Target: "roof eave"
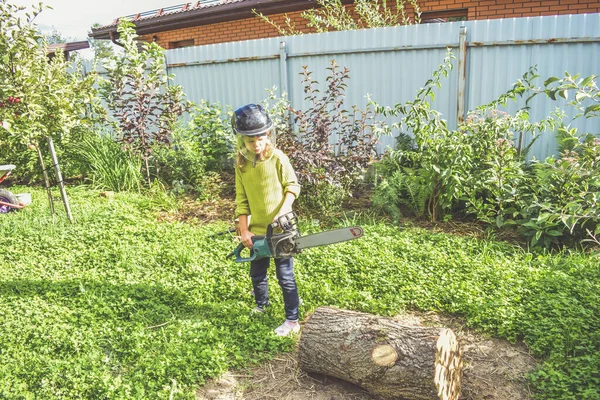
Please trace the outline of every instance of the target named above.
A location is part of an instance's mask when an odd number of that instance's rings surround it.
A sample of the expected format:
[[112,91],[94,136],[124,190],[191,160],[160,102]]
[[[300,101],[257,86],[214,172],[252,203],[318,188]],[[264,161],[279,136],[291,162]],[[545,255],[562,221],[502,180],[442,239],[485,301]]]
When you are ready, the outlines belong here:
[[80,50],[86,49],[90,47],[89,43],[86,39],[86,41],[78,41],[74,42],[60,43],[52,44],[48,45],[48,53],[53,53],[60,49],[61,49],[65,52],[75,51]]
[[[218,23],[253,17],[252,10],[268,15],[273,14],[297,11],[315,7],[317,4],[315,0],[277,0],[265,2],[265,0],[250,0],[239,3],[228,3],[212,7],[206,7],[195,10],[186,11],[182,13],[167,14],[163,16],[149,18],[136,21],[132,21],[136,26],[136,31],[138,35],[144,35],[171,30]],[[93,29],[89,36],[96,39],[111,39],[111,33],[117,32],[117,25],[110,26]],[[347,0],[342,3],[351,3],[353,0]]]

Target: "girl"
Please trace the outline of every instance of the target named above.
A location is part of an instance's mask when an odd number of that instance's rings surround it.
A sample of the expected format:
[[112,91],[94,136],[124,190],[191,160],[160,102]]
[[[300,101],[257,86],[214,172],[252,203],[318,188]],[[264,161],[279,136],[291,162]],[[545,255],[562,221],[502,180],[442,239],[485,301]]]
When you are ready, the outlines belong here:
[[[249,104],[235,110],[232,117],[232,127],[237,136],[237,157],[235,169],[236,183],[236,216],[239,220],[241,240],[245,247],[252,248],[252,235],[266,235],[268,225],[280,216],[292,211],[292,205],[300,190],[296,176],[287,156],[273,146],[270,136],[274,137],[275,128],[270,118],[261,105]],[[283,336],[299,332],[298,313],[299,300],[293,265],[293,258],[275,258],[276,273],[283,295],[286,319],[282,325],[275,329],[276,335]],[[251,262],[250,274],[257,306],[252,312],[264,312],[269,304],[267,269],[270,264],[270,258],[263,258]]]

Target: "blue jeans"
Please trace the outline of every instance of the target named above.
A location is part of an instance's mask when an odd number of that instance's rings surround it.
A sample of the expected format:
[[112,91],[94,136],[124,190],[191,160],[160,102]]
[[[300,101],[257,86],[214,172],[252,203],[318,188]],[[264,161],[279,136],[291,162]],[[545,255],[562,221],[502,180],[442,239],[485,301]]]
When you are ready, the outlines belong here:
[[[276,268],[276,275],[280,286],[282,290],[286,317],[287,320],[298,320],[299,297],[293,267],[293,257],[287,258],[278,258],[274,259]],[[251,261],[250,274],[252,281],[256,303],[259,306],[265,306],[269,304],[268,283],[267,270],[270,264],[270,258],[262,258],[262,259]]]

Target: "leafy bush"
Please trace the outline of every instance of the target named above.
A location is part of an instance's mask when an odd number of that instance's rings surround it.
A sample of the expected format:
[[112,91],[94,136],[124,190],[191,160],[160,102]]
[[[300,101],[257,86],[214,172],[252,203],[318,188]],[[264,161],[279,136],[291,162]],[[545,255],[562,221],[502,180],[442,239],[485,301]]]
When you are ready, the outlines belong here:
[[149,162],[153,148],[158,145],[170,145],[171,132],[179,117],[186,111],[188,104],[184,100],[184,96],[181,86],[168,84],[173,77],[166,75],[163,49],[155,43],[144,43],[141,51],[136,40],[135,25],[124,19],[119,22],[118,30],[120,41],[124,48],[124,54],[108,54],[106,59],[101,60],[106,72],[106,78],[100,78],[101,95],[110,112],[108,119],[117,133],[116,140],[143,159],[145,176],[149,188],[151,184],[150,167]]
[[[282,124],[279,132],[278,145],[291,159],[301,184],[306,192],[318,196],[325,195],[323,199],[310,199],[306,196],[301,196],[300,201],[312,201],[312,205],[319,206],[318,210],[326,215],[340,208],[343,200],[362,183],[367,167],[378,158],[376,150],[379,123],[375,121],[375,113],[368,106],[366,110],[360,110],[354,105],[349,112],[344,105],[346,82],[349,78],[349,72],[347,68],[340,69],[333,59],[328,69],[331,74],[326,79],[326,90],[320,95],[319,83],[311,78],[311,72],[305,67],[303,73],[305,99],[310,102],[310,106],[306,111],[291,109],[298,132],[291,131],[288,124]],[[331,186],[326,189],[325,184]]]
[[600,232],[600,205],[598,201],[600,197],[600,139],[590,135],[578,136],[576,130],[561,127],[559,131],[560,158],[549,157],[543,162],[536,162],[531,165],[531,184],[530,203],[523,213],[529,220],[522,225],[522,233],[531,239],[532,246],[540,242],[547,246],[559,244],[575,244],[591,237],[595,238]]
[[434,221],[438,219],[440,212],[448,213],[452,206],[454,201],[462,196],[461,185],[467,175],[468,168],[466,154],[469,150],[468,145],[450,131],[439,113],[431,108],[427,98],[435,99],[434,87],[440,87],[441,78],[447,76],[452,67],[453,55],[449,52],[444,62],[419,91],[415,99],[404,104],[396,104],[394,108],[375,105],[376,112],[388,116],[402,116],[401,121],[392,125],[388,130],[396,129],[407,137],[411,134],[414,141],[411,145],[404,149],[400,148],[389,156],[395,158],[400,172],[406,167],[415,167],[412,173],[405,178],[415,181],[423,187],[420,191],[428,194],[426,208],[428,216]]
[[[518,89],[511,89],[497,100],[470,113],[465,123],[455,130],[450,130],[438,112],[432,109],[430,103],[435,98],[434,87],[441,87],[441,79],[447,76],[452,67],[453,54],[449,51],[444,61],[420,90],[413,101],[395,105],[394,108],[376,106],[376,111],[389,116],[402,116],[401,121],[388,128],[400,130],[402,146],[388,153],[385,169],[395,165],[395,171],[404,175],[403,181],[410,181],[413,194],[415,186],[422,186],[417,192],[429,194],[426,205],[427,213],[432,222],[455,211],[457,207],[466,207],[466,212],[474,214],[482,221],[500,226],[504,225],[507,219],[514,223],[517,212],[515,205],[518,184],[523,181],[524,154],[527,150],[514,147],[515,133],[534,135],[551,125],[553,120],[549,119],[534,123],[529,123],[527,107],[522,109],[513,116],[497,110],[497,106],[505,106],[507,101],[516,99],[521,93]],[[398,197],[413,196],[400,187]],[[526,74],[526,79],[533,79],[533,75]],[[416,210],[421,205],[414,205]]]
[[522,132],[527,131],[530,125],[527,121],[528,115],[524,110],[519,110],[516,116],[512,116],[494,109],[489,110],[483,108],[470,114],[464,125],[459,128],[459,133],[463,133],[472,149],[471,157],[472,167],[464,185],[466,211],[476,216],[478,220],[499,227],[509,224],[514,224],[520,207],[521,188],[525,179],[525,162],[520,150],[515,145],[514,132]]
[[179,134],[177,130],[173,134],[174,141],[177,141],[177,145],[171,147],[156,145],[153,150],[152,163],[155,170],[156,177],[160,179],[166,186],[171,187],[180,192],[201,192],[202,181],[206,171],[206,162],[202,153],[198,152],[197,148],[194,142],[184,139],[179,139]]
[[[567,97],[570,90],[577,93],[569,104],[581,112],[578,116],[597,117],[600,99],[594,77],[582,79],[568,75],[562,80],[551,78],[546,81],[544,88],[536,88],[533,83],[537,76],[533,67],[511,89],[494,101],[471,112],[465,122],[455,130],[450,130],[437,111],[432,110],[427,98],[434,99],[433,87],[440,87],[440,79],[452,68],[450,52],[443,63],[418,93],[415,100],[391,108],[375,105],[375,112],[390,116],[402,116],[401,121],[385,128],[401,130],[397,148],[388,152],[378,167],[384,178],[374,194],[375,206],[398,217],[401,205],[407,205],[417,216],[423,205],[423,197],[427,196],[425,208],[430,219],[434,221],[441,216],[448,218],[458,214],[470,214],[486,224],[498,228],[509,226],[517,227],[533,246],[547,247],[579,243],[586,240],[598,243],[597,235],[600,231],[598,199],[600,195],[599,186],[600,139],[590,134],[582,135],[560,121],[565,114],[558,111],[538,122],[529,122],[529,100],[543,92],[551,98],[558,96]],[[561,157],[527,163],[526,156],[529,148],[542,133],[558,127]],[[528,96],[524,106],[513,115],[497,110],[511,100]],[[526,148],[521,145],[524,135],[530,135],[534,138]]]
[[301,195],[297,203],[297,208],[301,214],[310,215],[316,212],[320,215],[320,219],[326,222],[333,216],[340,211],[344,201],[347,197],[347,193],[338,185],[323,181],[318,183],[318,181],[310,185],[303,185]]
[[[525,221],[522,225],[522,232],[531,239],[532,244],[542,244],[546,246],[590,241],[598,245],[600,232],[600,207],[597,202],[600,197],[600,139],[597,134],[581,133],[567,124],[561,123],[557,132],[559,157],[550,156],[543,162],[535,162],[531,165],[530,194],[529,207],[524,208]],[[584,78],[566,73],[564,78],[550,77],[544,83],[544,87],[536,87],[527,81],[519,81],[515,86],[529,95],[530,99],[540,94],[544,94],[553,100],[560,98],[569,99],[569,93],[573,93],[572,98],[567,104],[579,112],[574,118],[600,118],[600,92],[595,75]]]
[[153,152],[153,164],[157,177],[171,187],[173,191],[179,194],[189,192],[197,194],[202,198],[208,198],[218,194],[222,185],[218,173],[232,168],[231,160],[233,152],[234,135],[228,118],[222,114],[222,108],[218,103],[212,104],[203,101],[198,105],[192,108],[191,113],[192,119],[188,126],[180,126],[172,132],[172,146],[168,147],[157,145]]
[[193,107],[191,113],[191,119],[189,130],[185,139],[181,138],[180,141],[186,140],[192,142],[197,152],[202,156],[205,161],[207,170],[216,172],[225,169],[232,169],[232,161],[235,138],[228,115],[223,115],[222,108],[219,103],[210,104],[203,100],[201,103]]

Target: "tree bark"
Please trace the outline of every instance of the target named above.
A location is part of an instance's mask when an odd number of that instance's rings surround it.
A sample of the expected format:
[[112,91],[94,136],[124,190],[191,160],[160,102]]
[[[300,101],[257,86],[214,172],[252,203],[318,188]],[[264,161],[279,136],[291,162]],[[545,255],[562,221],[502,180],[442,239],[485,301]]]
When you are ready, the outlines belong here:
[[462,364],[461,351],[454,333],[449,329],[426,327],[407,322],[405,323],[373,315],[328,307],[319,307],[312,315],[303,328],[298,351],[299,365],[304,371],[333,376],[360,386],[376,397],[383,399],[426,400],[432,399],[453,400],[459,399]]

